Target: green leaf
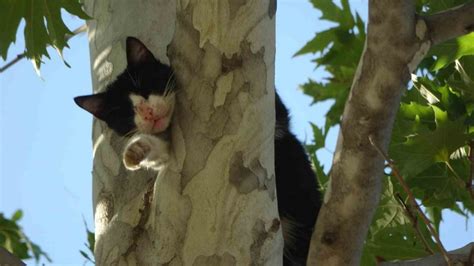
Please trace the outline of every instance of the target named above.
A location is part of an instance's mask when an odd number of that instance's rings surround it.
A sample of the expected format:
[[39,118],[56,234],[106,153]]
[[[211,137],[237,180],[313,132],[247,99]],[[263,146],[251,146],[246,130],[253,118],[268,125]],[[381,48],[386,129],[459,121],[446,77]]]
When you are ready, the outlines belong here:
[[390,149],[390,154],[398,166],[403,176],[413,176],[421,172],[436,162],[448,162],[450,154],[465,144],[469,137],[466,133],[466,127],[464,124],[464,119],[458,119],[454,121],[449,120],[447,113],[435,106],[432,106],[435,115],[436,129],[432,130],[422,127],[418,127],[419,131],[417,133],[407,132],[404,142],[392,142]]
[[321,20],[326,20],[330,21],[337,22],[342,26],[346,28],[352,28],[355,23],[349,7],[348,0],[341,0],[342,8],[340,8],[331,0],[311,0],[311,2],[315,8],[319,9],[322,13]]
[[12,216],[11,220],[14,222],[16,222],[20,220],[23,216],[23,212],[21,210],[17,210]]
[[474,202],[471,197],[469,192],[466,188],[467,177],[469,170],[469,163],[468,159],[461,159],[457,160],[453,160],[448,163],[438,163],[434,164],[427,169],[415,176],[409,177],[406,179],[408,184],[417,198],[421,199],[423,204],[425,207],[448,208],[454,211],[459,211],[457,204],[462,203],[463,207],[471,211],[474,211]]
[[41,257],[45,258],[47,261],[51,262],[51,260],[46,253],[42,251],[40,247],[29,240],[23,232],[21,227],[17,223],[21,218],[23,214],[20,209],[13,214],[11,219],[7,219],[1,212],[0,215],[0,245],[17,257],[21,259],[26,259],[34,257],[37,263]]
[[[51,1],[43,0],[44,6],[44,12],[46,19],[48,32],[51,39],[53,45],[58,51],[61,55],[63,47],[68,47],[65,38],[67,34],[73,34],[67,27],[62,20],[60,11],[61,7],[59,1]],[[71,0],[67,2],[72,2]]]
[[2,0],[0,3],[0,56],[6,61],[8,49],[11,43],[14,43],[16,39],[16,33],[20,22],[23,16],[25,7],[26,0]]
[[93,263],[94,263],[93,259],[91,259],[87,253],[85,251],[79,250],[80,254],[87,260]]
[[474,33],[471,33],[452,40],[444,42],[432,48],[428,56],[436,56],[437,60],[435,64],[432,68],[435,71],[439,70],[444,67],[465,55],[474,55]]
[[309,53],[314,53],[322,51],[332,43],[336,36],[335,34],[335,30],[336,29],[333,28],[320,32],[310,41],[293,56],[296,56]]
[[427,206],[426,211],[430,218],[430,222],[431,220],[435,226],[437,232],[439,232],[439,227],[442,220],[442,209],[437,207],[428,207]]
[[328,133],[323,132],[323,129],[316,126],[315,124],[311,123],[310,122],[313,132],[313,136],[315,145],[314,146],[315,151],[325,147],[325,142],[326,134]]
[[[410,218],[406,217],[406,212],[403,205],[396,199],[397,195],[404,195],[401,186],[393,184],[390,178],[384,179],[384,187],[378,208],[377,208],[365,243],[363,259],[367,265],[375,265],[376,259],[390,260],[401,259],[403,260],[412,259],[428,255],[428,252],[421,239],[422,236],[427,242],[431,249],[435,249],[435,243],[432,241],[428,231],[424,224],[420,223],[413,224]],[[418,227],[418,232],[414,229]]]
[[81,5],[78,0],[3,0],[0,3],[0,56],[6,60],[8,48],[15,40],[15,36],[21,19],[25,20],[24,34],[26,51],[25,52],[27,58],[31,59],[36,70],[38,73],[43,56],[50,58],[46,48],[50,46],[54,47],[62,58],[62,51],[67,45],[67,36],[72,33],[63,22],[61,14],[61,9],[63,8],[73,15],[75,15],[83,19],[91,19],[84,12]]

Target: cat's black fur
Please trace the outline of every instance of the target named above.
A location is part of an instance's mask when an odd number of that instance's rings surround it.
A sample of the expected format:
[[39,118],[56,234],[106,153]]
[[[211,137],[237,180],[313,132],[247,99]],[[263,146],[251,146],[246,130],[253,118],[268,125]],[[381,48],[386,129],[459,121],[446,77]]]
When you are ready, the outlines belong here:
[[[284,248],[284,265],[305,265],[314,224],[321,204],[317,181],[303,146],[289,130],[289,118],[288,111],[277,94],[275,94],[276,121],[275,136],[275,161],[276,183],[279,213],[281,218],[285,243]],[[134,130],[134,124],[133,119],[134,111],[128,96],[132,92],[146,97],[152,92],[163,94],[168,82],[173,77],[171,68],[159,62],[145,47],[141,42],[134,38],[128,37],[127,42],[127,57],[128,65],[126,70],[119,75],[115,81],[108,85],[104,93],[79,97],[75,98],[76,103],[102,120],[119,135],[124,135]],[[142,49],[133,49],[136,45],[141,46]]]
[[127,40],[126,50],[127,56],[127,68],[111,83],[106,88],[104,92],[98,94],[75,97],[75,102],[82,108],[91,113],[96,117],[106,122],[109,127],[122,136],[132,131],[135,127],[133,119],[134,115],[134,111],[128,95],[132,93],[146,97],[152,93],[164,94],[165,90],[170,84],[174,82],[172,71],[170,67],[158,61],[146,48],[138,39],[130,37]]

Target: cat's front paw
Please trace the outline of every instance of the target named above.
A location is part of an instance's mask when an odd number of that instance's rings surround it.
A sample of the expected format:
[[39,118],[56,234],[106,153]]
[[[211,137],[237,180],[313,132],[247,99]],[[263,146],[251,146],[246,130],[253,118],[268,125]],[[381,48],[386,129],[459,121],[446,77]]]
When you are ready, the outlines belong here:
[[137,170],[142,166],[140,166],[143,161],[145,161],[151,150],[151,147],[148,142],[139,139],[135,141],[130,143],[129,143],[125,149],[123,156],[123,162],[126,168],[133,171]]
[[159,170],[169,159],[169,146],[168,142],[156,136],[145,134],[141,134],[131,139],[128,143],[124,151],[123,157],[123,161],[126,168],[133,171],[142,168],[147,168],[155,170]]

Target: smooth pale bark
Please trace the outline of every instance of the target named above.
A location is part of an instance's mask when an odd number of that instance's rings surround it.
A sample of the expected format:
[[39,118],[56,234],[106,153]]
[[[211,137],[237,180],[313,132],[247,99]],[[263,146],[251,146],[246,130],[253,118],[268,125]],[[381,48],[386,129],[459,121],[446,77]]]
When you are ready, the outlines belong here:
[[[337,145],[333,160],[329,185],[312,239],[308,265],[359,265],[364,241],[375,210],[378,204],[381,190],[384,161],[382,157],[370,142],[369,138],[386,153],[391,136],[394,119],[399,107],[401,96],[412,73],[426,54],[433,44],[471,32],[474,28],[473,3],[442,13],[428,17],[416,17],[414,0],[370,0],[369,7],[368,33],[363,54],[360,61],[343,114]],[[454,31],[438,26],[448,22]],[[448,17],[451,21],[444,21]]]
[[98,265],[245,265],[256,264],[279,265],[282,259],[282,240],[276,202],[274,179],[273,138],[274,126],[274,106],[275,0],[234,0],[130,1],[126,0],[110,1],[86,0],[86,9],[94,19],[88,22],[94,92],[100,90],[126,67],[125,40],[126,36],[134,36],[143,41],[162,62],[171,63],[180,86],[172,126],[172,158],[167,167],[157,175],[149,171],[128,172],[122,165],[121,154],[126,139],[118,137],[100,121],[94,121],[93,131],[94,151],[93,189],[96,236],[95,256]]

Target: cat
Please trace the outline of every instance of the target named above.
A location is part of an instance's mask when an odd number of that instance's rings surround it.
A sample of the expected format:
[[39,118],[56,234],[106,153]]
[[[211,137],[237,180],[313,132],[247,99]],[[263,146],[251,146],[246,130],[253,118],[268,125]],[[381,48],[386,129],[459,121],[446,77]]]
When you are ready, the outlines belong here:
[[[75,102],[81,107],[103,121],[118,134],[122,136],[133,135],[124,148],[123,161],[126,168],[130,170],[136,170],[142,168],[149,168],[157,170],[169,159],[169,127],[176,101],[176,84],[171,67],[159,62],[141,41],[129,36],[126,41],[127,68],[111,83],[107,86],[104,92],[96,94],[76,97]],[[289,129],[290,121],[288,111],[275,91],[275,111],[276,115],[275,136],[275,164],[277,199],[284,240],[284,265],[305,265],[314,224],[321,205],[321,198],[316,177],[313,171],[303,146]]]

